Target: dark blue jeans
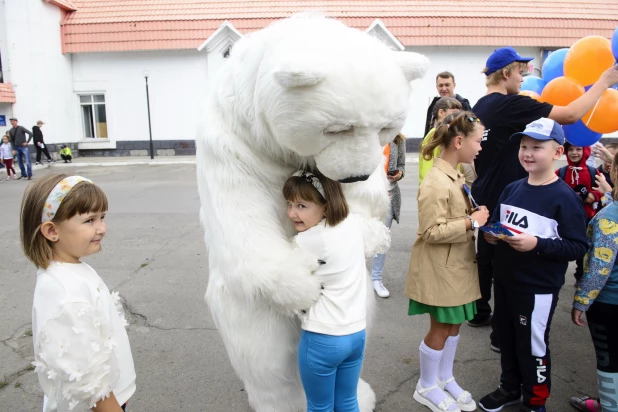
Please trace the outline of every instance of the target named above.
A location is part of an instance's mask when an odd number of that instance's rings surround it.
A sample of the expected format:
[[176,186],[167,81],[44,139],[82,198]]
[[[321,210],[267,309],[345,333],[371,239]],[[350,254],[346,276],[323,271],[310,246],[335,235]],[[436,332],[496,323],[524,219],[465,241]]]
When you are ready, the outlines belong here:
[[307,412],[359,412],[357,396],[357,389],[364,355],[365,339],[365,330],[350,335],[340,336],[326,335],[303,330],[299,344],[298,355],[300,377],[306,394],[307,402]]
[[[19,146],[14,148],[17,153],[17,158],[22,177],[32,177],[32,167],[28,147]],[[24,165],[25,160],[27,167],[27,173]]]

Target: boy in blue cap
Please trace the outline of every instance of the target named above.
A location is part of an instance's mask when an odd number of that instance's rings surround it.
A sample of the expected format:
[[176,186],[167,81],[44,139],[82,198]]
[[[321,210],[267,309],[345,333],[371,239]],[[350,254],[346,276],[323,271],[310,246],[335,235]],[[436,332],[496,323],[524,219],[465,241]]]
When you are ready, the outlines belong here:
[[[583,117],[586,112],[592,108],[605,90],[618,82],[618,66],[608,69],[588,92],[567,106],[554,106],[550,104],[538,102],[526,96],[518,95],[524,74],[532,57],[522,57],[511,47],[496,49],[488,59],[483,71],[486,76],[487,92],[473,107],[473,111],[486,127],[486,135],[482,144],[483,149],[476,158],[475,165],[478,177],[472,188],[472,194],[476,201],[492,210],[496,207],[498,198],[507,185],[526,176],[526,172],[519,162],[517,155],[519,147],[517,142],[510,141],[509,137],[513,134],[521,131],[531,122],[540,118],[549,118],[561,124],[571,124]],[[491,308],[489,304],[494,273],[493,262],[494,247],[486,242],[483,237],[479,237],[477,258],[481,293],[482,297],[477,302],[478,315],[467,323],[471,326],[481,326],[491,324]],[[499,352],[499,346],[494,332],[492,332],[491,348]],[[492,322],[493,329],[499,326]]]
[[485,411],[500,411],[504,406],[520,403],[523,391],[522,412],[544,412],[551,387],[551,364],[549,348],[549,331],[559,292],[565,281],[565,275],[569,261],[583,258],[587,250],[586,229],[586,217],[581,198],[562,180],[555,175],[553,163],[563,155],[565,138],[562,127],[552,119],[542,118],[528,124],[524,132],[512,134],[509,141],[519,145],[518,160],[528,176],[507,186],[500,197],[491,219],[492,223],[499,222],[514,235],[498,239],[486,233],[482,236],[490,244],[495,245],[495,321],[499,325],[497,332],[501,353],[501,375],[499,388],[481,399],[478,405]]

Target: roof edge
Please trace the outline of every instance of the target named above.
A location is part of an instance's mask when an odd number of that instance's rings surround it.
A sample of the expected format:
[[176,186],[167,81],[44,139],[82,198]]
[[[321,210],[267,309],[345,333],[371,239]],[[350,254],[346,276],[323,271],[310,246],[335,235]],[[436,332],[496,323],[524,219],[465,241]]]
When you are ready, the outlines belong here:
[[0,83],[0,103],[16,103],[16,96],[13,88],[13,84],[9,82],[7,83]]
[[373,22],[365,32],[366,33],[373,36],[379,40],[387,44],[391,48],[397,51],[401,51],[405,50],[405,46],[392,34],[379,18],[376,18]]
[[208,52],[212,51],[217,45],[223,41],[228,40],[235,42],[244,36],[229,22],[230,21],[225,20],[218,29],[209,36],[196,50],[201,51],[204,49]]
[[77,10],[76,6],[74,6],[71,0],[43,0],[48,3],[56,6],[64,10],[69,11],[77,11]]

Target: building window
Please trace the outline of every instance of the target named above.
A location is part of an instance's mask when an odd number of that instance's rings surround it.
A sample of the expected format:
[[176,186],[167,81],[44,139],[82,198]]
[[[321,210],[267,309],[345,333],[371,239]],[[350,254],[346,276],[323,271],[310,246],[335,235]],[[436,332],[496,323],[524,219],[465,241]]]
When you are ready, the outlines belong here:
[[83,133],[85,138],[108,138],[105,102],[105,96],[102,94],[96,94],[92,95],[79,95],[81,109]]

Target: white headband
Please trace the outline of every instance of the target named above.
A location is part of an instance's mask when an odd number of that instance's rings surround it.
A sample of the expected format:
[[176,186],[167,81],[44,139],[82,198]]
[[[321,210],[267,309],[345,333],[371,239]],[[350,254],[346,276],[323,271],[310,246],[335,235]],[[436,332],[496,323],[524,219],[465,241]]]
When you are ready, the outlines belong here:
[[48,196],[45,203],[42,216],[42,223],[53,220],[62,202],[66,196],[74,186],[81,182],[94,183],[90,180],[80,176],[70,176],[57,183]]
[[319,179],[313,174],[309,172],[303,170],[299,170],[292,175],[293,176],[297,176],[302,178],[313,185],[316,190],[320,193],[325,200],[326,200],[326,198],[324,190],[322,185]]

